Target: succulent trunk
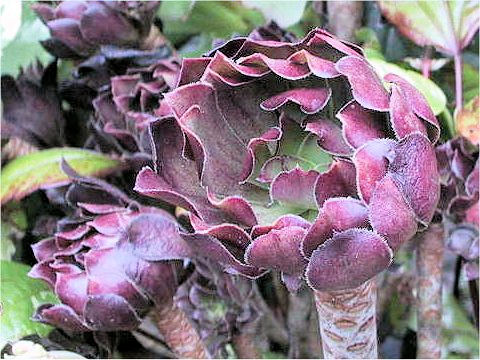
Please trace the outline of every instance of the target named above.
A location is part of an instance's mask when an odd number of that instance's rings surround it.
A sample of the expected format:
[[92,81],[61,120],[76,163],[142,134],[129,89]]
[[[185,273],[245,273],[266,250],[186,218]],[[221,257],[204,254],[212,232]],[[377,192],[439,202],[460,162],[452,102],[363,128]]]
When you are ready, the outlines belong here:
[[184,312],[172,302],[156,309],[156,323],[161,335],[163,336],[165,342],[174,353],[180,358],[187,358],[204,359],[209,358],[208,353],[197,332],[188,319]]
[[432,224],[430,227],[418,236],[418,242],[416,263],[417,273],[417,320],[418,324],[417,339],[417,358],[440,358],[442,341],[441,337],[442,321],[442,272],[444,241],[443,243],[444,232],[441,224]]
[[376,305],[376,288],[374,279],[371,279],[356,288],[346,290],[332,291],[326,292],[314,291],[315,299],[319,320],[320,331],[322,342],[324,358],[377,358]]

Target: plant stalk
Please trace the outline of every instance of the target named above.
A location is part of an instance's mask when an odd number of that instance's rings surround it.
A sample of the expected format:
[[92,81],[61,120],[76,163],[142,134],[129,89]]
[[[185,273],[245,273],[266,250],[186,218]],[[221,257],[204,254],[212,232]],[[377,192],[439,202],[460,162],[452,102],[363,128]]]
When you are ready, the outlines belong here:
[[341,39],[353,42],[355,39],[355,31],[360,28],[363,15],[363,1],[340,1],[327,1],[328,21],[328,29],[335,35]]
[[376,287],[374,279],[370,279],[359,287],[352,289],[338,291],[324,292],[314,291],[315,299],[319,320],[320,331],[322,340],[324,358],[328,359],[349,358],[377,358],[376,302]]
[[442,303],[442,271],[444,244],[444,231],[441,224],[432,224],[425,231],[418,236],[416,264],[417,274],[417,358],[441,358]]
[[461,54],[459,51],[454,57],[455,80],[455,94],[456,98],[455,109],[455,114],[457,114],[463,107],[463,99],[462,76],[462,59]]
[[180,358],[185,358],[204,359],[209,358],[208,353],[198,334],[183,311],[172,302],[161,307],[157,307],[155,314],[156,318],[156,324],[160,333],[163,337],[165,342],[174,354]]
[[311,307],[311,293],[305,289],[300,289],[297,294],[290,293],[288,298],[289,302],[287,320],[289,335],[290,345],[289,347],[288,358],[304,358],[304,354],[302,352],[301,346],[307,334],[305,331],[308,327],[309,316]]

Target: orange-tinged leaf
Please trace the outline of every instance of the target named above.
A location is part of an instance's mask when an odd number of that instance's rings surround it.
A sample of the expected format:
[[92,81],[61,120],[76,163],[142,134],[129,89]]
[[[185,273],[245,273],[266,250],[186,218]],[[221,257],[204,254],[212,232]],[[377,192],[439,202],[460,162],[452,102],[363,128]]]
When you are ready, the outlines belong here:
[[465,107],[455,114],[455,121],[458,132],[463,136],[469,139],[472,143],[476,145],[480,143],[480,122],[479,124],[480,116],[480,97],[478,96],[468,103]]
[[66,160],[72,168],[76,170],[79,174],[86,176],[104,176],[122,168],[123,165],[121,161],[97,152],[78,148],[53,148],[51,149],[43,150],[19,157],[10,162],[2,168],[0,180],[0,201],[3,204],[10,200],[19,200],[38,189],[44,189],[68,184],[70,180],[66,174],[61,170],[60,166],[62,158]]

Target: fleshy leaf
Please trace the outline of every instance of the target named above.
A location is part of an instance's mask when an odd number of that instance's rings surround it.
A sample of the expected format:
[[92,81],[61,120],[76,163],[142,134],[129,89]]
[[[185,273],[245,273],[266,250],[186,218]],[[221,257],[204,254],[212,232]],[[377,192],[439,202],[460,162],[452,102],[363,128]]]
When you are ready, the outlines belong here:
[[274,179],[271,185],[270,192],[272,201],[278,201],[284,204],[300,208],[310,209],[316,209],[314,189],[319,172],[312,170],[304,171],[298,167],[290,171],[281,173]]
[[359,105],[356,101],[353,100],[347,104],[335,115],[342,123],[343,127],[342,131],[346,142],[353,148],[358,148],[366,142],[373,139],[386,137],[385,136],[386,119],[379,113],[365,109]]
[[406,202],[397,186],[388,175],[378,183],[371,197],[369,209],[369,215],[372,226],[379,234],[385,237],[390,247],[395,251],[406,241],[413,237],[417,230],[417,223],[415,215]]
[[407,136],[397,143],[393,150],[394,154],[388,168],[388,172],[392,175],[392,179],[396,183],[411,209],[412,208],[420,222],[427,224],[431,221],[440,196],[440,186],[434,149],[428,138],[418,133]]
[[359,200],[351,198],[329,198],[324,204],[312,226],[308,230],[301,244],[301,251],[306,257],[310,257],[313,251],[331,237],[336,232],[347,230],[351,228],[359,228],[368,226],[368,214],[367,209]]
[[369,58],[368,61],[373,67],[378,76],[383,79],[388,74],[394,74],[406,80],[412,85],[423,95],[433,111],[434,115],[439,115],[446,107],[447,101],[446,96],[440,87],[431,80],[426,78],[416,71],[406,70],[392,63],[387,62],[377,58]]
[[315,195],[317,206],[320,208],[326,200],[332,197],[339,196],[343,197],[356,195],[355,176],[355,168],[353,164],[347,161],[341,160],[335,160],[331,165],[329,169],[318,176],[315,186]]
[[44,150],[29,154],[15,159],[9,163],[2,169],[1,178],[1,191],[0,195],[2,204],[12,199],[18,200],[38,189],[43,189],[68,184],[71,179],[59,168],[63,158],[79,173],[86,176],[103,176],[109,174],[122,168],[122,162],[102,154],[87,150],[74,148],[51,148],[53,149]]
[[364,107],[368,109],[380,111],[387,111],[389,107],[389,101],[387,92],[371,66],[366,60],[356,56],[349,56],[341,58],[335,65],[338,71],[347,77],[352,88],[352,93],[356,101]]
[[356,179],[359,196],[367,203],[369,203],[371,195],[378,181],[380,181],[386,174],[388,166],[388,155],[395,145],[394,141],[390,139],[376,139],[368,142],[358,149],[354,155],[353,160],[356,170]]
[[300,243],[306,231],[304,228],[296,226],[288,226],[278,230],[274,229],[266,234],[262,235],[255,239],[247,249],[245,255],[245,262],[257,267],[277,270],[292,275],[298,275],[302,273],[306,265],[306,261],[300,251]]
[[41,324],[35,323],[31,318],[36,307],[43,303],[50,303],[58,301],[55,296],[48,288],[45,284],[38,280],[27,277],[29,267],[19,263],[1,260],[2,313],[0,317],[0,323],[2,331],[0,333],[0,346],[3,347],[9,341],[13,342],[27,335],[36,334],[40,336],[45,336],[51,331],[52,327]]
[[352,150],[345,140],[342,131],[341,127],[332,120],[328,119],[316,119],[313,121],[308,122],[305,128],[306,130],[311,132],[317,136],[319,146],[329,153],[335,155],[343,156],[347,156],[351,154]]
[[368,230],[351,229],[336,234],[313,252],[306,270],[306,277],[309,284],[315,290],[322,291],[343,290],[357,287],[385,269],[390,265],[392,258],[392,252],[384,239],[379,235]]

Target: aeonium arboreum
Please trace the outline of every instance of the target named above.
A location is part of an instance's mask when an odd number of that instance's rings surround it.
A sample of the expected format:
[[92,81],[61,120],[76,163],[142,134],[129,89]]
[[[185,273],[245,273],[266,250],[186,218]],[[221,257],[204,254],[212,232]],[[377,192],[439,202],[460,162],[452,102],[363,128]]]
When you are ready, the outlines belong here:
[[474,284],[478,278],[479,268],[478,264],[479,252],[479,179],[480,170],[479,150],[477,145],[473,145],[470,141],[463,137],[456,137],[443,144],[436,147],[436,151],[440,175],[442,196],[438,207],[438,211],[442,218],[446,234],[448,235],[448,248],[461,256],[461,261],[465,263],[466,278]]
[[387,75],[381,82],[356,45],[338,40],[323,30],[315,29],[299,42],[264,41],[253,38],[234,38],[200,59],[184,59],[177,88],[164,96],[175,117],[161,119],[152,125],[151,131],[156,154],[155,169],[145,168],[138,175],[135,189],[139,192],[188,209],[194,232],[182,235],[197,254],[222,264],[226,271],[255,279],[269,270],[281,271],[283,282],[294,292],[305,280],[315,293],[325,356],[331,358],[376,357],[375,293],[374,276],[389,266],[395,251],[431,220],[439,197],[439,183],[433,145],[439,137],[438,123],[425,99],[411,84],[395,75]]
[[44,280],[54,289],[61,303],[57,305],[47,304],[40,306],[33,318],[71,332],[100,331],[127,331],[137,329],[142,317],[152,310],[156,317],[159,330],[168,346],[180,357],[190,357],[203,358],[207,355],[196,332],[183,312],[174,304],[173,297],[177,288],[177,272],[180,268],[176,261],[190,257],[192,252],[179,235],[176,219],[162,209],[140,205],[130,199],[118,189],[100,180],[79,177],[73,170],[64,164],[64,168],[74,181],[67,193],[66,199],[74,208],[74,214],[58,222],[58,230],[54,237],[48,238],[33,245],[33,251],[38,263],[31,269],[30,276]]

